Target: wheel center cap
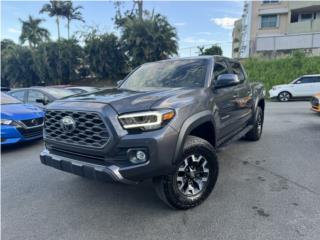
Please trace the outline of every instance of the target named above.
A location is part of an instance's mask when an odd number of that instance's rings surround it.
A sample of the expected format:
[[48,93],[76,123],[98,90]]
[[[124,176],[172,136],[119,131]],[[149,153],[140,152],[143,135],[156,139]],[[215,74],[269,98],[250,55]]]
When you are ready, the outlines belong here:
[[195,179],[195,170],[194,170],[190,168],[189,173],[189,177],[193,179],[194,177]]

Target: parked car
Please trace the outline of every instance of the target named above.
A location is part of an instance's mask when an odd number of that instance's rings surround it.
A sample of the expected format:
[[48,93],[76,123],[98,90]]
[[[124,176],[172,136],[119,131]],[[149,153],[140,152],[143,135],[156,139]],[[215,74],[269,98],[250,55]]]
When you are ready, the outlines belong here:
[[279,101],[284,102],[291,100],[289,99],[298,98],[309,98],[313,96],[315,94],[320,91],[320,74],[315,74],[313,75],[304,75],[287,84],[273,86],[269,93],[270,98],[277,98]]
[[44,108],[44,106],[58,99],[59,99],[70,96],[75,94],[75,93],[69,90],[64,89],[60,89],[49,87],[31,87],[29,88],[22,88],[10,91],[7,93],[10,95],[25,103],[36,105],[39,107]]
[[44,114],[42,110],[36,106],[25,104],[17,99],[10,96],[2,92],[1,93],[1,145],[13,144],[14,143],[42,138],[43,134],[43,120]]
[[217,148],[229,142],[243,137],[252,141],[258,141],[262,133],[265,103],[263,86],[258,83],[249,83],[245,71],[238,61],[218,56],[202,56],[193,58],[173,59],[144,64],[132,72],[118,88],[106,89],[87,95],[78,96],[56,101],[47,107],[45,122],[45,148],[40,156],[43,164],[71,173],[94,179],[127,183],[137,183],[146,179],[152,178],[159,197],[170,206],[177,209],[188,209],[196,206],[205,200],[214,188],[218,175]]
[[314,95],[311,100],[311,109],[316,112],[319,112],[320,114],[320,91],[319,93]]
[[76,94],[81,94],[94,92],[99,90],[101,89],[96,87],[82,86],[77,86],[73,87],[69,87],[65,88],[75,93]]

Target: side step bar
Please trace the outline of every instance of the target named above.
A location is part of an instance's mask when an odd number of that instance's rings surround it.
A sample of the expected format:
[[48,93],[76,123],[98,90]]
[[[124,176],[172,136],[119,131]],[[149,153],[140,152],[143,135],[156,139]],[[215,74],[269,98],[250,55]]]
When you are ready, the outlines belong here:
[[238,140],[246,135],[254,126],[253,125],[249,125],[242,130],[233,136],[228,136],[223,138],[219,141],[217,145],[218,145],[218,148],[224,147],[225,146],[232,142],[236,141],[237,140]]

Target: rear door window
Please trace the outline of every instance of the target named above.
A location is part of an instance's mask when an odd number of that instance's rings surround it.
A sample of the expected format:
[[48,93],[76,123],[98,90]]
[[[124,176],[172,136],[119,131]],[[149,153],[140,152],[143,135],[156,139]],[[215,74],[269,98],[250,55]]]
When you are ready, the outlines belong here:
[[320,76],[316,76],[318,77],[314,77],[313,82],[316,83],[320,83]]
[[10,93],[10,95],[23,102],[24,102],[25,98],[25,92],[27,91],[20,90],[22,91],[18,91]]
[[224,61],[219,61],[215,62],[213,73],[214,79],[214,80],[218,80],[216,79],[222,74],[228,74],[229,72],[227,65]]
[[232,73],[238,75],[240,81],[244,81],[245,79],[245,75],[242,68],[240,63],[236,62],[234,62],[230,61],[230,66]]
[[42,93],[42,92],[34,90],[29,90],[28,97],[28,101],[26,102],[32,103],[36,103],[37,98],[38,99],[42,99],[47,101],[48,100],[47,96]]

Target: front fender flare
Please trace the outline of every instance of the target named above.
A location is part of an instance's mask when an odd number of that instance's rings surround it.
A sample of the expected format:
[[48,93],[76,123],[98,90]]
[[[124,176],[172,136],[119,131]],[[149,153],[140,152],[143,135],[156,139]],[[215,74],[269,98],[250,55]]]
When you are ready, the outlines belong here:
[[205,110],[189,117],[183,124],[179,132],[174,158],[173,159],[174,163],[176,163],[182,154],[183,147],[187,137],[192,131],[194,129],[204,123],[209,122],[213,124],[214,130],[215,132],[214,137],[214,141],[216,144],[216,136],[217,136],[215,123],[214,118],[211,111],[207,110]]

